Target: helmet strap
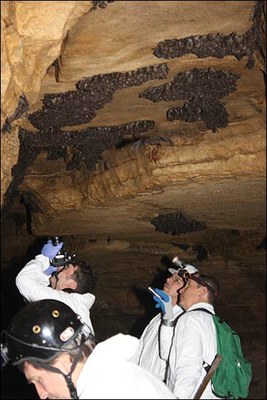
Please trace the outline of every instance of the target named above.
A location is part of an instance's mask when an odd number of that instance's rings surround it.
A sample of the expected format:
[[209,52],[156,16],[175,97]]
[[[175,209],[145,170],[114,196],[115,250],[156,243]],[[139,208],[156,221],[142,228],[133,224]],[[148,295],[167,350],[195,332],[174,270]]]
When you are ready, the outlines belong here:
[[66,382],[69,390],[70,391],[71,399],[78,399],[77,391],[73,383],[71,376],[76,366],[82,351],[82,350],[80,347],[78,355],[74,358],[71,368],[70,372],[67,374],[65,374],[59,369],[50,365],[40,362],[38,362],[38,365],[43,368],[56,373],[59,373],[64,376]]
[[187,286],[188,280],[187,276],[183,276],[182,278],[183,284],[177,291],[178,294],[177,299],[177,305],[179,301],[179,294],[180,290],[181,290],[185,287]]
[[57,271],[53,274],[56,280],[55,287],[54,289],[57,289],[58,279],[59,279],[58,276],[60,272],[61,272],[67,267],[68,263],[66,263],[60,271]]

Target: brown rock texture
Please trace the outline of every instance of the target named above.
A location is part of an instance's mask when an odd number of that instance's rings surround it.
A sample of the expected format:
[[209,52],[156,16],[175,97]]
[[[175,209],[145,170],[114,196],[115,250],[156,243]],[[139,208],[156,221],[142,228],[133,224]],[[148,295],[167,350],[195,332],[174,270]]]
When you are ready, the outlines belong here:
[[[253,364],[254,374],[249,398],[266,399],[265,375],[266,363],[265,295],[266,269],[266,117],[265,109],[266,3],[261,1],[5,1],[1,3],[1,54],[2,58],[1,113],[1,184],[3,277],[9,275],[13,286],[17,269],[39,252],[48,236],[60,235],[68,249],[91,261],[98,273],[97,300],[92,316],[99,338],[103,339],[119,331],[138,335],[155,310],[145,289],[149,284],[161,286],[165,269],[163,259],[177,256],[220,278],[223,293],[218,311],[239,332],[244,343],[244,351]],[[5,295],[10,283],[4,277],[1,289]]]

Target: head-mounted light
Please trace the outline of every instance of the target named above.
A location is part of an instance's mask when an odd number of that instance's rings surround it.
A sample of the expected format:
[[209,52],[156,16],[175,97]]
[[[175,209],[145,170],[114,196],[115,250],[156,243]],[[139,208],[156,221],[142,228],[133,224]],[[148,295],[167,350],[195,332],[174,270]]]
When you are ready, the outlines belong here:
[[[74,260],[76,256],[76,254],[71,254],[64,250],[63,246],[58,252],[55,257],[50,261],[51,265],[55,267],[64,267],[66,266]],[[56,236],[55,237],[53,240],[53,245],[55,246],[59,244],[60,243],[59,238],[60,237]]]
[[52,265],[56,267],[66,266],[72,262],[73,262],[76,256],[75,254],[69,254],[66,252],[62,253],[64,254],[57,254],[51,262],[51,266]]
[[187,282],[189,278],[190,274],[189,273],[186,269],[186,264],[177,257],[179,256],[175,256],[172,260],[172,262],[177,268],[177,270],[175,271],[178,275],[178,276],[182,278],[184,282]]

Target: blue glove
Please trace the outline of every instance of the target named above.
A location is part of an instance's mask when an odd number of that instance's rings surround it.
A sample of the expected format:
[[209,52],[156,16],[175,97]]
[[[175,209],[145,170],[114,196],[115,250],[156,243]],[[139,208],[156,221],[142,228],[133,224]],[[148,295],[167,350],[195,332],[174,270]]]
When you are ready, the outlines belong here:
[[155,288],[155,292],[162,298],[158,298],[157,296],[153,295],[153,298],[156,303],[155,307],[157,308],[161,308],[163,317],[163,319],[172,319],[174,318],[173,311],[173,307],[171,299],[172,298],[163,291],[159,289]]
[[49,276],[52,275],[53,272],[57,271],[57,267],[53,266],[54,265],[50,265],[44,272],[45,274]]
[[45,244],[41,250],[41,254],[47,257],[52,260],[57,254],[61,249],[63,246],[63,242],[61,242],[57,245],[54,246],[52,243],[52,240],[48,240],[46,244]]

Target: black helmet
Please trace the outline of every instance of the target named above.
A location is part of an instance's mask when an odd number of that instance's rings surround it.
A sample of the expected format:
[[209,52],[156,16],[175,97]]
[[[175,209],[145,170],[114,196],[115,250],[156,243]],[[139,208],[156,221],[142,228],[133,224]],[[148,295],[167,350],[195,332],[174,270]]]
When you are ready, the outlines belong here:
[[5,340],[8,351],[8,357],[14,365],[16,365],[27,360],[38,361],[49,361],[60,352],[70,350],[68,344],[80,334],[84,326],[79,317],[70,307],[60,301],[47,299],[30,303],[17,313],[11,322],[5,334],[6,338]]

